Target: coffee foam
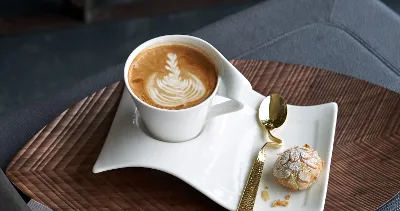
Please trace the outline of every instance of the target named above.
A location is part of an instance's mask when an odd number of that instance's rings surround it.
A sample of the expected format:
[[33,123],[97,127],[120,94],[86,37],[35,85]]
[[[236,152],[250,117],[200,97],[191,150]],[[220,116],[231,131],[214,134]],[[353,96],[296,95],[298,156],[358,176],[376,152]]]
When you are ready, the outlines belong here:
[[129,76],[129,84],[134,93],[145,102],[149,104],[160,108],[175,109],[179,109],[191,107],[204,101],[212,92],[215,89],[217,78],[215,67],[206,56],[196,50],[186,46],[176,45],[165,45],[146,50],[138,55],[132,63]]

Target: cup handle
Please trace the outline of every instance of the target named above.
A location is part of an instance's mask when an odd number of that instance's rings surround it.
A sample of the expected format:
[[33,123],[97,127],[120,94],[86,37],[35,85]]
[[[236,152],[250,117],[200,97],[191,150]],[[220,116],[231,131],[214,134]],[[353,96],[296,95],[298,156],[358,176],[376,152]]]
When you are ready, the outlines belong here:
[[252,91],[252,87],[249,81],[232,65],[229,61],[224,58],[223,61],[223,70],[219,73],[221,81],[220,82],[220,86],[217,91],[217,95],[220,95],[239,102],[245,102],[248,97],[249,97],[249,93]]
[[240,102],[245,102],[249,94],[252,90],[251,84],[229,61],[225,60],[224,63],[224,71],[220,75],[220,85],[217,91],[217,95],[223,96],[230,99],[230,100],[213,106],[211,107],[207,117],[208,120],[217,116],[241,110],[245,106]]
[[213,105],[210,109],[207,115],[207,119],[211,119],[218,116],[229,113],[235,112],[240,110],[244,107],[243,104],[235,100],[230,99],[230,100],[227,101],[216,105]]

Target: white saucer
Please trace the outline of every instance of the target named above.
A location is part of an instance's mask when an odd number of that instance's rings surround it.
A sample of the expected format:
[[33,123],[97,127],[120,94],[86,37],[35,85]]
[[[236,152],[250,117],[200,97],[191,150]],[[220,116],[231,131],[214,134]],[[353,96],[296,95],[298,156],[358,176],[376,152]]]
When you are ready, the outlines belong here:
[[[181,143],[168,143],[159,141],[150,137],[144,131],[140,119],[134,109],[133,102],[126,89],[125,89],[107,138],[100,154],[93,168],[94,173],[115,169],[129,167],[142,167],[156,169],[170,174],[184,181],[227,209],[236,210],[248,173],[256,154],[265,141],[266,137],[257,121],[257,111],[261,102],[265,97],[253,91],[243,101],[244,106],[242,110],[216,117],[208,121],[202,133],[193,140]],[[337,113],[337,103],[329,103],[321,105],[304,107],[288,105],[288,116],[284,125],[273,131],[274,135],[284,140],[285,144],[281,149],[268,149],[266,162],[260,184],[256,202],[255,210],[265,210],[271,206],[273,199],[284,199],[289,190],[278,185],[272,175],[272,167],[278,153],[292,146],[308,144],[317,150],[320,156],[325,162],[324,170],[317,182],[308,190],[291,193],[290,205],[284,210],[323,210],[327,187]],[[261,199],[261,192],[267,185],[272,200],[265,202]],[[213,105],[228,101],[227,98],[215,96]]]

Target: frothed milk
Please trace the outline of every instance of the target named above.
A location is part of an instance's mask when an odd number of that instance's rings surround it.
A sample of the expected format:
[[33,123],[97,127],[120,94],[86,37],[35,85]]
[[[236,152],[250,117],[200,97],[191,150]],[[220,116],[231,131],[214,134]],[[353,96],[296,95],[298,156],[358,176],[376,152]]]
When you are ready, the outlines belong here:
[[144,50],[135,57],[130,67],[128,77],[129,86],[136,96],[146,103],[159,108],[170,109],[182,109],[194,106],[204,101],[212,93],[216,86],[218,77],[216,68],[209,58],[199,51],[193,48],[187,46],[173,44],[175,45],[164,45]]

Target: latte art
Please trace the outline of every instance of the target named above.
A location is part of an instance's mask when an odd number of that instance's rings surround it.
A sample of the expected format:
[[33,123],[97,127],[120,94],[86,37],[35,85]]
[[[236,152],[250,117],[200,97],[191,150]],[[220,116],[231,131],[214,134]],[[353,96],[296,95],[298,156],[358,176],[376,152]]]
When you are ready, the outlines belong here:
[[193,101],[200,99],[206,92],[205,88],[200,79],[194,75],[188,72],[186,73],[187,75],[186,79],[182,79],[180,70],[178,66],[177,55],[173,53],[168,53],[167,58],[168,56],[167,64],[165,68],[169,73],[169,74],[160,79],[158,73],[153,73],[149,78],[147,86],[147,92],[149,93],[149,97],[156,103],[164,106],[173,107],[181,105]]
[[217,76],[215,67],[208,58],[196,50],[185,46],[175,45],[167,45],[146,50],[137,56],[132,63],[129,76],[129,83],[132,90],[135,94],[145,102],[156,107],[170,109],[179,109],[191,107],[200,103],[206,99],[214,91],[217,81]]

